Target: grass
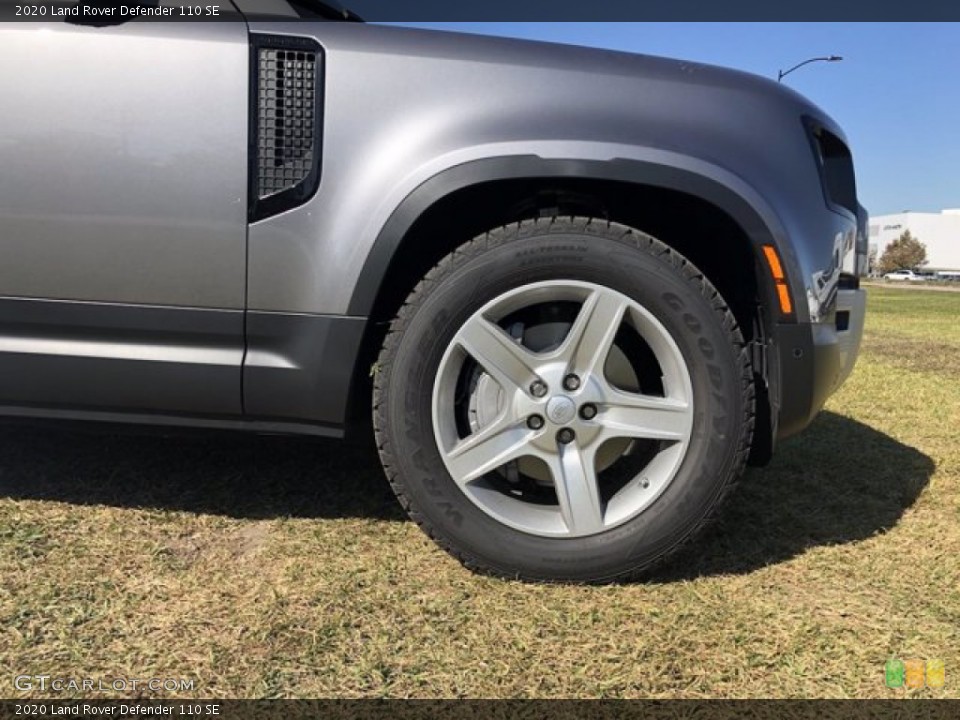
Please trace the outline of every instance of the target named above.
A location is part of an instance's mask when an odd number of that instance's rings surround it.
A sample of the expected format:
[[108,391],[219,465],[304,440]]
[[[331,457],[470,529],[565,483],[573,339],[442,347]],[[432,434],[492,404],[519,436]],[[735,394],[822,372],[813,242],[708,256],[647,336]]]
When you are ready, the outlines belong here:
[[[783,443],[769,469],[751,470],[714,529],[648,583],[608,587],[534,586],[473,576],[432,545],[399,511],[369,448],[275,438],[77,435],[48,429],[3,429],[0,474],[0,696],[24,696],[13,687],[14,675],[196,679],[194,697],[869,697],[960,697],[960,294],[871,288],[865,349],[854,374],[807,432]],[[882,666],[890,656],[944,659],[946,688],[909,691],[885,689]]]

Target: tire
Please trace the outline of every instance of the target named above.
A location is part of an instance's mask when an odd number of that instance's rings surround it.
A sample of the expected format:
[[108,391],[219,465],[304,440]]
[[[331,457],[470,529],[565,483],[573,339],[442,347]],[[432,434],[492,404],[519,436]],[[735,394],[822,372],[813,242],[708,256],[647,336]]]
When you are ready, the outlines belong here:
[[552,582],[607,582],[627,579],[650,570],[696,534],[712,516],[744,470],[754,425],[754,389],[747,348],[731,311],[711,283],[684,257],[647,234],[615,223],[572,217],[530,220],[493,230],[457,248],[422,278],[392,322],[379,358],[374,385],[374,428],[380,456],[393,490],[412,519],[436,542],[472,570],[503,577]]

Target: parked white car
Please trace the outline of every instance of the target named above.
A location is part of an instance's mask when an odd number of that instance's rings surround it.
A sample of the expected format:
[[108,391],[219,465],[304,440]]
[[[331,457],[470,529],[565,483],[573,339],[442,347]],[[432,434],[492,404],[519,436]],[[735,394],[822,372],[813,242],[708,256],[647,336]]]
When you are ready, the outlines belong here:
[[929,279],[929,276],[923,275],[908,269],[903,269],[888,273],[887,273],[882,277],[887,280],[910,281],[925,281]]

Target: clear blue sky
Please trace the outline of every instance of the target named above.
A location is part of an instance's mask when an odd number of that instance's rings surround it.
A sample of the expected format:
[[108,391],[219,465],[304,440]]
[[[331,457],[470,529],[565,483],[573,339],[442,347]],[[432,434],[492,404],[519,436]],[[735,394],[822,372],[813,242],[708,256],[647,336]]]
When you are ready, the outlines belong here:
[[846,131],[854,154],[861,202],[875,215],[909,210],[931,211],[960,206],[960,24],[681,23],[409,23],[416,26],[569,43],[675,57],[722,65],[776,78],[776,72],[812,56],[837,54],[846,58],[841,63],[815,63],[800,69],[783,80],[825,109]]

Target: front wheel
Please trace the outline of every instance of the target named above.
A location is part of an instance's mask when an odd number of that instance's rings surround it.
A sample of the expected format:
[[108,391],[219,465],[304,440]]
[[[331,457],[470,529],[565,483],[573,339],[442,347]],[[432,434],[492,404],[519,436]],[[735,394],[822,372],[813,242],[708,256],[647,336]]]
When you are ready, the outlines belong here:
[[374,391],[375,429],[383,463],[395,491],[413,519],[442,546],[471,568],[503,576],[556,581],[603,581],[619,579],[646,570],[676,549],[705,523],[743,469],[751,438],[754,412],[752,376],[742,336],[718,292],[686,259],[651,237],[617,224],[580,218],[554,219],[518,223],[486,234],[462,246],[438,264],[415,289],[392,324],[380,357]]

